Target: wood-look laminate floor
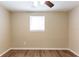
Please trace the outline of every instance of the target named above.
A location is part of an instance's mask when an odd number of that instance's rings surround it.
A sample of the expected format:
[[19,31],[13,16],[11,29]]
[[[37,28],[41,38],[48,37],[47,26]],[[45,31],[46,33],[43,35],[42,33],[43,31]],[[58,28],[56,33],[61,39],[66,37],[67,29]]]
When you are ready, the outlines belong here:
[[10,50],[10,51],[3,55],[2,57],[75,57],[77,56],[68,50]]

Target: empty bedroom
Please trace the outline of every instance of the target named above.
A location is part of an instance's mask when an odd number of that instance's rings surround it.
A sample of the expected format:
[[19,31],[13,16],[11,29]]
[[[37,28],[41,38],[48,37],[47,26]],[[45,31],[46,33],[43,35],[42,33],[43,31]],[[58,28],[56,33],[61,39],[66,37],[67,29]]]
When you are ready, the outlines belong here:
[[78,57],[79,55],[79,1],[52,1],[54,0],[48,1],[31,1],[27,0],[29,1],[0,1],[0,57]]

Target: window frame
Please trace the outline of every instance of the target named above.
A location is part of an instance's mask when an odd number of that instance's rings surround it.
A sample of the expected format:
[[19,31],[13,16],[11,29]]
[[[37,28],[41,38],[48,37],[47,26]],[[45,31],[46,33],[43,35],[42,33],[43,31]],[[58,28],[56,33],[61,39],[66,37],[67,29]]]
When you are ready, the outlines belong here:
[[[29,19],[29,31],[32,32],[45,32],[45,16],[30,16]],[[31,27],[31,17],[43,17],[43,29],[38,29],[40,30],[35,29],[37,30],[32,30]]]

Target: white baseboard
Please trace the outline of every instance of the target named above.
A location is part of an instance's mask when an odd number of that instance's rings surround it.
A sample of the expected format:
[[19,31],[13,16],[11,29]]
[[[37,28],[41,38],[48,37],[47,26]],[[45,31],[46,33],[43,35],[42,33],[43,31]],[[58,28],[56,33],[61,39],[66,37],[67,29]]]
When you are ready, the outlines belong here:
[[11,50],[10,48],[8,49],[1,54],[0,53],[0,57],[6,53]]
[[9,49],[16,50],[70,50],[67,48],[11,48]]
[[69,49],[71,52],[78,56],[79,56],[79,54],[74,51],[70,49]]

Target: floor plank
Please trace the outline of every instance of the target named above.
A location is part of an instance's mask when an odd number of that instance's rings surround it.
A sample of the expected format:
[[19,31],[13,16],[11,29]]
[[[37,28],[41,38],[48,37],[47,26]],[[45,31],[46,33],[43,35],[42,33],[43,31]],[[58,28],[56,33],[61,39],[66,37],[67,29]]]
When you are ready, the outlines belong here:
[[10,51],[6,53],[1,57],[77,57],[77,56],[68,50],[10,50]]

